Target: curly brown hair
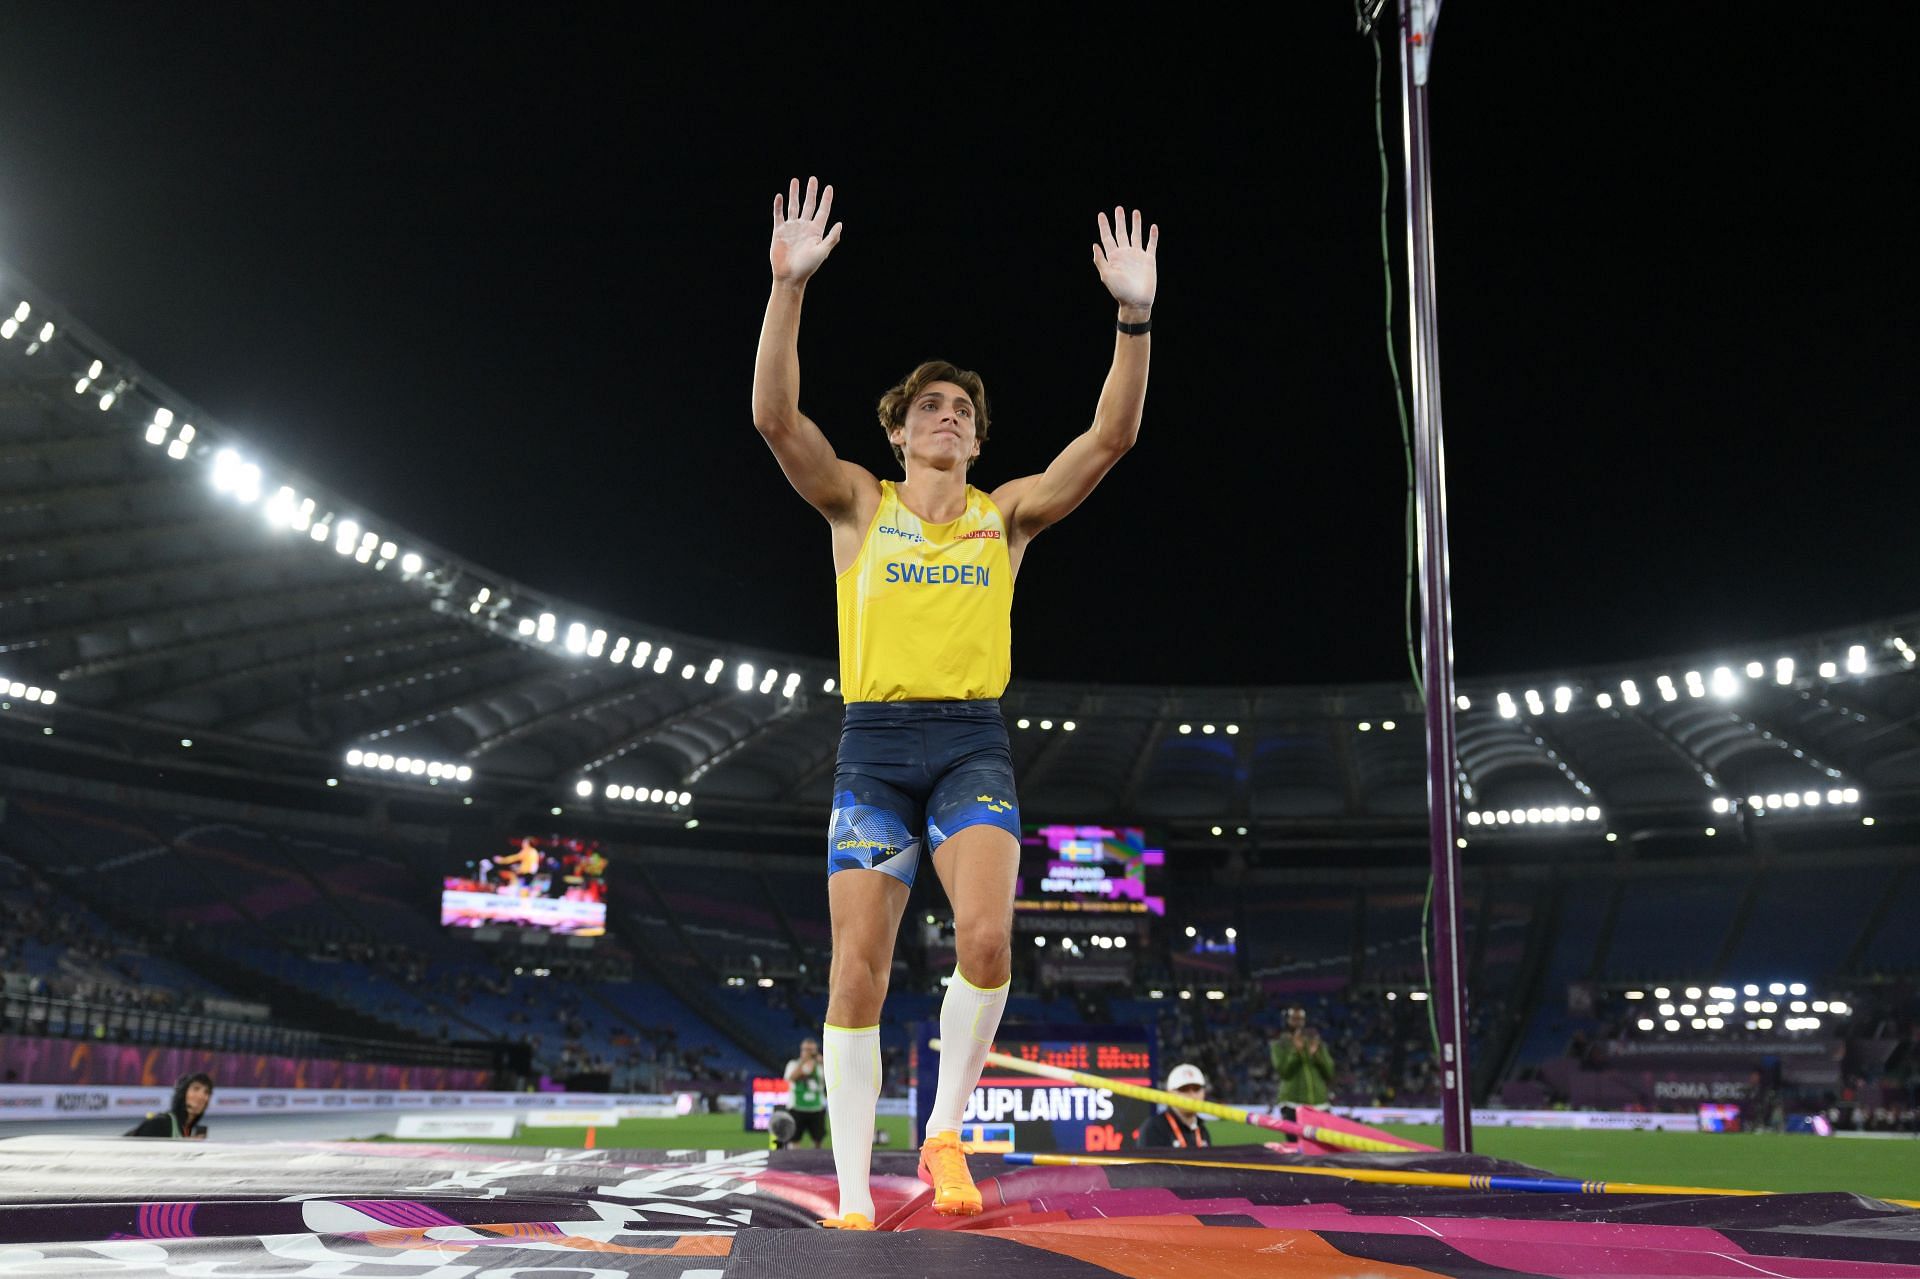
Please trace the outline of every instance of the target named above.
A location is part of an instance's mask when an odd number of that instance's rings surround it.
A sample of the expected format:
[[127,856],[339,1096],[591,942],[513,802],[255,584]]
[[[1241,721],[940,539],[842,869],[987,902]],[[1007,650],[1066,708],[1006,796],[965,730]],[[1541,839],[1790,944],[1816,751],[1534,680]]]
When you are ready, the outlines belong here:
[[888,436],[896,462],[904,466],[904,452],[901,446],[892,443],[890,431],[903,425],[910,405],[927,386],[934,382],[945,381],[961,387],[974,403],[976,440],[983,445],[988,436],[990,416],[984,383],[979,374],[958,367],[947,361],[934,360],[922,363],[880,398],[877,408],[879,421]]

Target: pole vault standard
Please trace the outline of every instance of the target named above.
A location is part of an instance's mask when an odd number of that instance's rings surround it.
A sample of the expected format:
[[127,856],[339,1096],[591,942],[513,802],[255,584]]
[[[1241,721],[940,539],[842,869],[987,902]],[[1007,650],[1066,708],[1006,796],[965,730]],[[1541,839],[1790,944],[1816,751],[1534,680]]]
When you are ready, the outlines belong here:
[[1431,49],[1442,0],[1398,0],[1408,242],[1410,369],[1427,745],[1430,831],[1433,1012],[1436,1019],[1442,1099],[1443,1141],[1447,1150],[1472,1151],[1470,1078],[1461,956],[1456,725],[1443,437],[1437,339],[1427,83]]

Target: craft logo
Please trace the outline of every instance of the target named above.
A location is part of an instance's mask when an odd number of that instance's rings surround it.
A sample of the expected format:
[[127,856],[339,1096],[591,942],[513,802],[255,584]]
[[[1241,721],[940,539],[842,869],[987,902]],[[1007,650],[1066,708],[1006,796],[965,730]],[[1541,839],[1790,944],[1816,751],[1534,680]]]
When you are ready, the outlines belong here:
[[839,841],[836,845],[836,850],[847,850],[868,849],[872,850],[872,860],[876,862],[885,860],[899,853],[900,847],[885,842],[861,838],[852,838]]
[[904,539],[911,543],[923,543],[926,539],[921,534],[887,525],[880,525],[878,529],[880,533],[897,537]]
[[54,1109],[61,1112],[79,1112],[94,1113],[108,1110],[110,1106],[110,1098],[104,1092],[72,1091],[55,1093]]

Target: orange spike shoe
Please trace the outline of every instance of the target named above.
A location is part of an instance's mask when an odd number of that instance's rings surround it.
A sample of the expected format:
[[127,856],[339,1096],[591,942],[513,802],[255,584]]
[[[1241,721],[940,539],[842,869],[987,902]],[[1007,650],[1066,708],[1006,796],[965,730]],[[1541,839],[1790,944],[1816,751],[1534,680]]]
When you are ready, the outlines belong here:
[[861,1231],[875,1231],[876,1227],[873,1221],[863,1214],[849,1213],[842,1217],[822,1219],[820,1225],[828,1229],[835,1229]]
[[927,1137],[920,1150],[919,1177],[934,1188],[933,1208],[939,1213],[950,1216],[969,1216],[979,1214],[983,1208],[983,1199],[972,1178],[966,1159],[970,1149],[961,1142],[958,1133],[947,1132]]

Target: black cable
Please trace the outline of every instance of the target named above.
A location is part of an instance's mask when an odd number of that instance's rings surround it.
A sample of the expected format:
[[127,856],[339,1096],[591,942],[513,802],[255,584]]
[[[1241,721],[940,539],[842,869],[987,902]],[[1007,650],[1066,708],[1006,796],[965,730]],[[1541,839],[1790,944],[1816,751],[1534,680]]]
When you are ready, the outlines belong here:
[[[1379,214],[1385,303],[1384,308],[1385,343],[1403,446],[1406,480],[1405,527],[1405,562],[1403,612],[1407,657],[1417,693],[1425,707],[1426,686],[1413,635],[1413,586],[1416,563],[1416,520],[1414,464],[1409,421],[1397,359],[1393,325],[1393,300],[1389,222],[1390,174],[1384,139],[1383,94],[1383,60],[1375,21],[1381,6],[1377,1],[1355,0],[1356,26],[1369,36],[1375,60],[1374,111],[1381,184]],[[1441,1048],[1432,996],[1431,913],[1435,882],[1430,869],[1422,913],[1420,937],[1426,1012],[1436,1066],[1440,1062]]]

